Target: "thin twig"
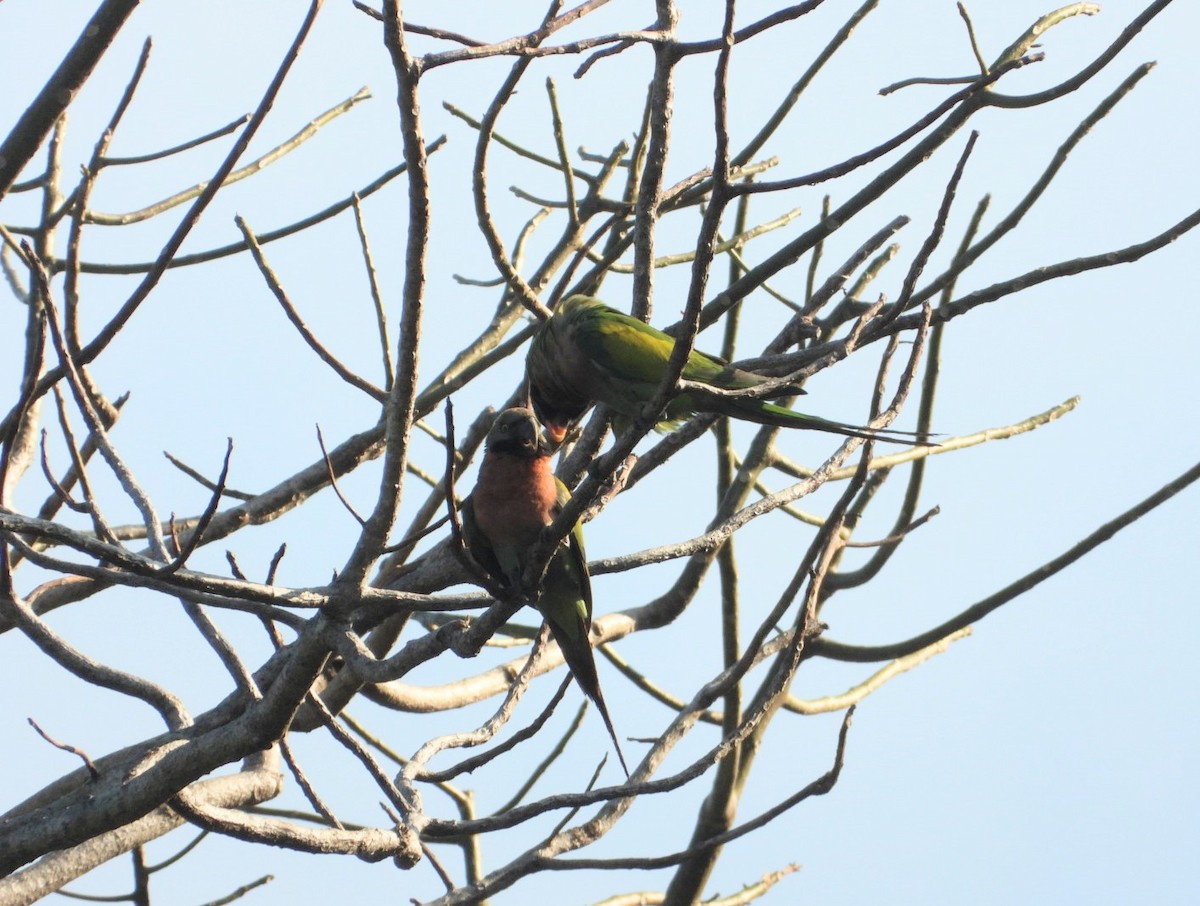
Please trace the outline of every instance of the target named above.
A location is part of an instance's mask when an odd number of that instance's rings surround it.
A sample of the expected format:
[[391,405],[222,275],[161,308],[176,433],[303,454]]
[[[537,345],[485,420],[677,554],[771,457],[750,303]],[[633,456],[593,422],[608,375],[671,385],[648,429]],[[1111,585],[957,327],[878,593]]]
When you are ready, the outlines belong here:
[[307,344],[342,380],[363,391],[376,400],[382,402],[387,399],[388,393],[356,374],[340,361],[321,343],[307,326],[290,300],[273,270],[267,262],[257,238],[239,214],[234,220],[242,233],[263,277],[290,321]]
[[208,504],[203,512],[194,528],[190,531],[186,540],[175,559],[162,570],[166,573],[175,572],[184,566],[188,558],[200,543],[204,532],[216,514],[224,489],[226,479],[228,475],[233,449],[233,439],[228,437],[226,451],[221,471]]
[[972,605],[937,627],[905,641],[883,646],[856,646],[822,639],[815,642],[815,654],[839,661],[868,662],[903,657],[983,618],[1000,607],[1030,590],[1067,567],[1193,483],[1200,479],[1200,462],[1137,504],[1098,528],[1081,541],[1061,554],[991,595]]
[[[163,451],[163,455],[172,465],[205,488],[210,491],[217,491],[219,486],[214,482],[167,451]],[[221,496],[244,501],[253,500],[259,495],[247,492],[243,492],[227,487],[220,487]]]
[[980,74],[987,75],[989,68],[981,49],[977,39],[972,21],[964,3],[958,1],[957,8],[960,16],[964,23],[971,48],[980,69]]
[[390,391],[394,380],[394,369],[385,308],[371,251],[361,206],[361,197],[356,193],[352,196],[355,222],[375,310],[385,377],[384,389]]
[[78,756],[83,762],[93,780],[99,779],[100,772],[86,752],[74,746],[58,741],[45,732],[33,718],[27,718],[28,723],[46,742],[59,749]]
[[313,807],[325,820],[331,826],[338,829],[345,829],[345,825],[339,820],[332,810],[321,798],[305,773],[301,768],[297,760],[286,735],[279,742],[280,751],[284,761],[300,787],[305,797]]
[[[292,137],[250,163],[228,173],[223,180],[223,184],[228,185],[254,175],[294,150],[311,138],[326,124],[371,96],[369,90],[364,87],[354,95],[316,117]],[[138,223],[163,213],[179,205],[200,197],[209,187],[209,183],[202,182],[138,211],[121,214],[108,214],[90,211],[85,214],[86,222],[111,226]],[[156,159],[208,140],[251,120],[251,115],[246,115],[218,133],[200,138],[175,149],[150,155],[146,159]],[[140,162],[135,158],[131,162]]]
[[233,132],[248,122],[251,114],[247,113],[242,115],[229,123],[208,133],[175,146],[162,150],[141,155],[120,157],[105,155],[98,160],[104,166],[124,166],[145,163],[165,158],[186,151],[224,136]]
[[339,500],[345,508],[360,525],[365,527],[367,521],[357,511],[342,492],[338,484],[334,468],[324,441],[320,425],[316,423],[315,427],[318,441],[326,467],[330,484]]

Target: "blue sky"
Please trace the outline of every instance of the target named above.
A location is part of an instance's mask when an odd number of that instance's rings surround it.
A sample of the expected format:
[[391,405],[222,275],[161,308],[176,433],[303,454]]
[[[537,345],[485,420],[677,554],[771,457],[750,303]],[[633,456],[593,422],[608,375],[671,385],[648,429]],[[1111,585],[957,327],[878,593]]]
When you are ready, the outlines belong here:
[[[1200,894],[1193,865],[1200,813],[1195,571],[1200,500],[1192,487],[1075,565],[976,625],[974,635],[865,700],[854,721],[845,771],[836,789],[729,848],[708,889],[726,894],[792,862],[802,866],[762,903],[1192,903]],[[1038,286],[955,320],[947,332],[934,426],[949,436],[1017,422],[1079,394],[1083,402],[1071,415],[1032,433],[934,458],[922,500],[942,513],[912,536],[875,584],[837,597],[824,615],[832,639],[866,645],[899,640],[939,623],[1055,556],[1192,465],[1200,448],[1193,384],[1200,333],[1193,278],[1200,237],[1188,236],[1143,261]],[[165,512],[195,513],[207,496],[164,462],[162,449],[215,474],[228,435],[237,443],[231,485],[260,490],[318,457],[313,424],[337,441],[374,423],[374,405],[325,371],[287,326],[247,255],[172,273],[93,372],[109,392],[133,391],[116,440]],[[1094,81],[1058,104],[985,114],[948,231],[954,245],[981,194],[993,194],[986,229],[1021,198],[1076,123],[1143,61],[1159,64],[1077,150],[1036,209],[959,284],[963,293],[1047,264],[1122,247],[1156,234],[1199,206],[1197,4],[1174,2]],[[138,154],[188,139],[254,108],[301,19],[303,4],[143,3],[72,108],[64,159],[69,173],[87,156],[149,34],[155,47],[146,80],[113,145],[113,154]],[[219,194],[183,251],[236,241],[235,213],[265,232],[347,196],[400,158],[392,76],[376,24],[346,3],[331,1],[249,155],[260,154],[366,84],[374,95],[279,163]],[[970,74],[974,62],[953,2],[883,0],[764,153],[781,157],[777,176],[813,171],[888,137],[945,97],[946,88],[918,86],[881,98],[877,89],[905,77]],[[421,86],[426,138],[449,137],[430,162],[435,198],[422,374],[429,376],[491,315],[497,291],[461,287],[452,276],[491,277],[495,271],[476,228],[468,190],[474,136],[441,102],[480,114],[509,65],[499,60],[431,72]],[[76,766],[27,730],[26,716],[97,756],[158,729],[144,709],[71,681],[12,632],[0,639],[11,682],[0,702],[0,804],[12,803]],[[245,902],[302,902],[328,896],[432,898],[441,888],[427,865],[410,872],[211,840],[153,883],[161,902],[203,902],[269,871],[277,879]],[[52,626],[91,654],[171,685],[198,711],[227,693],[227,678],[171,601],[124,591],[53,614]],[[342,216],[302,238],[270,244],[266,253],[315,332],[363,374],[381,380],[373,320],[352,221]],[[498,129],[552,154],[543,78],[555,76],[570,145],[603,154],[636,128],[651,58],[643,48],[600,63],[576,82],[573,59],[542,64],[524,84]],[[703,441],[588,525],[589,554],[596,560],[695,535],[714,509],[711,443]],[[829,0],[820,11],[734,53],[731,128],[744,143],[855,4]],[[82,27],[92,3],[10,0],[0,5],[0,122],[12,123]],[[293,586],[323,583],[353,547],[357,527],[328,491],[297,515],[234,539],[242,566],[260,575],[281,540],[290,546],[279,580]],[[678,694],[688,695],[718,664],[716,576],[670,629],[624,640],[618,651]],[[826,250],[830,265],[898,213],[911,216],[899,258],[872,289],[895,296],[967,136],[961,134]],[[779,717],[738,814],[747,819],[826,769],[833,754],[837,718]],[[1109,44],[1143,4],[1115,1],[1044,36],[1045,61],[1005,79],[1004,92],[1033,92],[1059,83]],[[746,612],[772,606],[812,534],[779,514],[738,534]],[[160,164],[111,172],[96,188],[95,208],[133,210],[207,177],[228,145],[217,143]],[[669,184],[708,164],[711,154],[711,57],[680,67]],[[641,803],[591,855],[652,855],[682,846],[702,789],[689,796]],[[412,3],[410,19],[491,40],[534,27],[539,4]],[[493,902],[591,902],[618,891],[662,889],[668,876],[546,873]],[[363,203],[386,300],[395,319],[403,277],[403,181],[398,181]],[[876,358],[868,352],[810,382],[806,410],[850,422],[864,418]],[[509,242],[534,209],[508,192],[512,183],[540,196],[561,194],[560,180],[493,148],[489,181],[497,221]],[[325,740],[300,739],[296,748],[350,820],[379,821],[375,793]],[[152,258],[172,221],[86,233],[85,259],[133,262]],[[606,698],[623,735],[655,736],[671,717],[602,663]],[[1047,7],[1015,0],[970,8],[985,55],[993,58]],[[643,603],[670,584],[678,563],[595,581],[598,614]],[[474,724],[487,707],[416,723],[362,706],[351,709],[397,741]],[[571,761],[551,776],[552,789],[580,789],[607,745],[600,721],[589,715]],[[763,199],[756,220],[803,208],[798,224],[750,248],[761,257],[814,222],[825,186],[784,199]],[[843,691],[874,668],[807,664],[793,692],[805,699]],[[503,402],[519,379],[519,357],[455,397],[460,414]],[[84,330],[96,328],[133,285],[129,277],[87,280]],[[0,383],[16,385],[22,311],[0,301]],[[616,2],[570,36],[646,25],[653,5]],[[682,306],[686,267],[658,274],[655,324],[669,324]],[[747,354],[787,313],[756,295],[744,319]],[[831,438],[798,432],[779,441],[789,456],[815,465],[835,447]],[[687,3],[680,28],[690,38],[717,34],[719,4]],[[74,886],[87,893],[115,893],[129,882],[121,859]],[[697,222],[687,213],[663,224],[661,251],[684,250]],[[886,534],[900,487],[889,488],[860,537]],[[345,481],[342,490],[367,507],[378,477],[370,466]],[[478,665],[444,658],[413,681],[446,682]],[[264,642],[237,618],[218,617],[254,658]],[[32,222],[28,195],[0,205],[6,225]],[[102,480],[113,522],[133,521],[133,510]],[[772,281],[795,297],[802,289],[805,262]],[[489,865],[528,839],[487,841]],[[32,475],[17,502],[32,511],[44,492]],[[625,308],[629,281],[612,278],[605,299]],[[204,551],[196,565],[224,574],[223,550]],[[418,463],[440,469],[437,447],[417,442]],[[156,861],[184,842],[180,834],[151,848]],[[843,199],[862,181],[854,176],[830,190]],[[553,691],[543,679],[524,716]],[[834,499],[828,489],[804,507],[819,511]]]

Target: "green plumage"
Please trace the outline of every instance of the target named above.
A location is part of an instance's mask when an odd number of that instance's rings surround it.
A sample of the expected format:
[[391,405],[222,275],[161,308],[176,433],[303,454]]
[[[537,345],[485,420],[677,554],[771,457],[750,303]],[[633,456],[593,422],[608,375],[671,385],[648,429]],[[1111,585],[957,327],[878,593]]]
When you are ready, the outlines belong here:
[[[562,301],[531,343],[526,364],[532,406],[554,441],[560,441],[569,427],[597,402],[604,402],[620,415],[632,419],[652,397],[661,381],[674,348],[674,338],[593,298],[575,294]],[[697,389],[678,394],[670,401],[657,427],[671,429],[681,420],[704,411],[778,427],[803,428],[851,436],[919,445],[922,441],[892,436],[906,433],[856,426],[808,415],[754,397],[730,397]],[[772,379],[733,367],[705,353],[693,349],[682,371],[683,380],[721,390],[743,390],[761,386]],[[770,397],[804,392],[796,386],[784,385],[771,390]]]
[[[519,590],[529,553],[543,532],[570,499],[570,492],[550,471],[550,449],[532,412],[526,409],[511,409],[501,412],[488,435],[486,452],[475,488],[461,506],[464,537],[471,555],[494,579]],[[597,707],[613,742],[623,769],[629,774],[599,683],[590,638],[593,604],[581,523],[577,523],[550,560],[541,587],[532,601],[545,620],[577,684]]]

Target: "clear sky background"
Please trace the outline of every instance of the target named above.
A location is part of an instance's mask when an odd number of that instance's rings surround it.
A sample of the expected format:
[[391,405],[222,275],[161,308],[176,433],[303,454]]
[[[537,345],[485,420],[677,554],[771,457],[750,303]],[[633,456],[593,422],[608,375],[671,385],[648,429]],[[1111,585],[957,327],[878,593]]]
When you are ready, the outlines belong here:
[[[793,862],[802,866],[762,903],[1197,903],[1195,859],[1200,834],[1196,565],[1200,559],[1200,492],[1190,488],[1071,568],[977,624],[974,635],[865,700],[856,717],[839,786],[729,848],[707,891],[727,894]],[[950,436],[1017,422],[1078,394],[1083,403],[1067,417],[1030,434],[932,459],[923,499],[942,513],[908,540],[876,583],[836,599],[824,616],[832,639],[866,645],[899,640],[936,625],[1052,558],[1195,463],[1200,446],[1195,387],[1200,331],[1195,280],[1200,234],[1136,263],[1045,284],[957,319],[948,329],[934,427]],[[207,495],[164,462],[163,449],[214,475],[228,435],[237,443],[231,485],[260,490],[317,458],[314,421],[332,444],[375,423],[375,405],[330,375],[291,331],[246,254],[172,273],[94,370],[106,392],[133,391],[116,438],[164,512],[196,513]],[[963,293],[1041,266],[1149,239],[1200,206],[1198,4],[1176,0],[1098,78],[1064,101],[1026,111],[991,111],[973,122],[981,132],[948,231],[952,248],[982,194],[993,193],[987,229],[1019,200],[1078,121],[1143,61],[1159,65],[1082,144],[1026,221],[959,283]],[[108,119],[146,36],[154,38],[153,61],[111,153],[140,154],[192,138],[254,108],[300,23],[306,3],[149,1],[136,12],[72,108],[63,166],[74,173]],[[286,225],[359,189],[400,159],[394,82],[378,24],[341,0],[330,0],[247,161],[365,85],[374,95],[259,176],[223,190],[183,249],[189,253],[238,240],[235,212],[260,232]],[[878,88],[910,76],[968,75],[975,64],[953,1],[883,0],[764,153],[780,156],[779,176],[813,171],[887,138],[944,98],[948,88],[919,86],[880,98]],[[468,188],[475,133],[441,107],[444,99],[478,116],[510,65],[504,60],[437,70],[421,84],[426,138],[449,137],[430,163],[435,192],[423,374],[430,377],[492,313],[498,291],[460,287],[453,274],[488,279],[495,271],[476,228]],[[158,730],[147,709],[73,682],[14,632],[0,638],[6,680],[0,702],[0,809],[77,766],[31,733],[26,717],[97,756]],[[152,882],[156,903],[206,902],[268,871],[277,878],[245,903],[431,899],[442,888],[426,864],[408,873],[347,858],[311,857],[214,839]],[[51,625],[90,654],[170,685],[198,712],[227,694],[228,679],[170,600],[125,591],[52,614]],[[352,221],[344,216],[266,252],[314,331],[360,373],[382,379],[370,301]],[[604,154],[637,128],[651,55],[640,47],[571,80],[575,59],[540,65],[502,119],[498,131],[553,155],[543,78],[556,77],[570,146]],[[714,509],[710,442],[702,441],[588,526],[589,555],[599,559],[692,537]],[[737,50],[733,64],[735,145],[746,141],[857,3],[829,0],[820,11]],[[95,4],[62,0],[0,2],[0,124],[13,123],[76,37]],[[358,529],[329,491],[298,515],[232,540],[244,569],[259,576],[281,540],[290,546],[279,580],[290,586],[323,583],[346,558]],[[622,655],[685,698],[718,665],[716,574],[672,628],[621,642]],[[873,288],[895,297],[967,136],[963,132],[825,252],[830,267],[898,213],[911,216],[900,259]],[[773,726],[739,816],[749,818],[828,768],[838,719],[782,717]],[[1006,94],[1055,86],[1106,47],[1144,4],[1120,0],[1050,31],[1043,61],[1004,80]],[[746,612],[765,612],[787,581],[811,533],[779,513],[739,533]],[[159,164],[109,173],[96,188],[94,208],[131,211],[208,177],[229,146],[224,141]],[[711,162],[711,57],[680,67],[669,185]],[[702,785],[690,796],[643,802],[589,855],[655,855],[684,845]],[[492,40],[532,29],[543,10],[538,3],[409,4],[408,18]],[[590,902],[619,891],[662,889],[668,875],[546,874],[495,898],[496,904]],[[393,324],[403,283],[404,182],[398,180],[363,204]],[[300,739],[296,746],[347,819],[378,822],[377,795],[323,740]],[[870,352],[811,381],[806,410],[850,422],[865,418],[875,359]],[[514,183],[539,196],[561,196],[560,180],[493,148],[491,189],[496,219],[509,242],[534,209],[506,191]],[[1043,1],[978,2],[970,7],[985,56],[993,58],[1048,9]],[[161,223],[86,233],[85,260],[150,261],[178,214]],[[623,736],[656,736],[671,716],[601,663],[608,703]],[[598,613],[641,604],[669,586],[680,563],[594,581]],[[418,723],[354,707],[403,751],[440,730],[473,726],[493,705]],[[607,743],[592,713],[548,789],[581,789]],[[794,225],[750,248],[756,261],[815,222],[825,186],[785,199],[763,199],[755,220],[803,207]],[[862,680],[873,668],[808,664],[793,689],[802,698],[834,694]],[[461,417],[507,399],[519,377],[521,356],[455,398]],[[85,332],[102,324],[134,284],[129,277],[95,277],[85,283]],[[0,387],[18,382],[23,310],[0,299]],[[651,23],[653,4],[616,1],[567,38]],[[756,294],[746,308],[745,355],[786,318],[786,310]],[[680,267],[657,277],[655,324],[676,320],[688,274]],[[835,447],[832,437],[793,432],[779,441],[790,457],[816,465]],[[690,38],[719,34],[720,4],[686,2],[680,28]],[[73,886],[92,895],[124,891],[131,871],[123,858]],[[482,666],[445,657],[413,679],[436,684]],[[370,466],[342,485],[364,507],[373,498],[378,473]],[[900,486],[877,507],[860,538],[887,533]],[[0,209],[4,224],[32,223],[31,196],[12,196]],[[659,251],[683,251],[694,219],[664,226]],[[222,625],[253,653],[266,650],[255,628],[221,616]],[[420,466],[441,469],[439,449],[424,440],[414,448]],[[804,266],[772,281],[793,297],[801,295]],[[33,477],[17,502],[33,512],[45,492]],[[612,279],[605,299],[627,308],[628,280]],[[528,720],[555,685],[545,678],[522,711]],[[485,842],[489,866],[524,840]],[[136,517],[103,482],[115,523]],[[186,841],[185,831],[150,848],[155,862]],[[195,565],[225,574],[221,544]],[[756,19],[765,4],[741,3],[738,22]],[[862,183],[854,177],[834,188],[836,202]],[[716,739],[708,730],[686,752],[697,754]],[[926,274],[938,273],[950,253],[940,250]],[[834,488],[804,506],[828,507]],[[424,494],[411,494],[401,524]]]

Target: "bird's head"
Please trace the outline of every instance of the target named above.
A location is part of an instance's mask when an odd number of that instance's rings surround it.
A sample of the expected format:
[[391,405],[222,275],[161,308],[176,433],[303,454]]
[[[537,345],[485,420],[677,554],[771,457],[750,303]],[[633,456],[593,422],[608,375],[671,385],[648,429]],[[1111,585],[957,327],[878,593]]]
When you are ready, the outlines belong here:
[[487,448],[489,452],[507,454],[531,459],[551,455],[555,447],[548,442],[533,411],[525,408],[513,408],[502,411],[497,417],[487,437]]
[[546,400],[540,386],[530,381],[527,387],[528,404],[544,429],[545,433],[555,449],[561,445],[569,432],[573,419],[564,412],[556,409]]

